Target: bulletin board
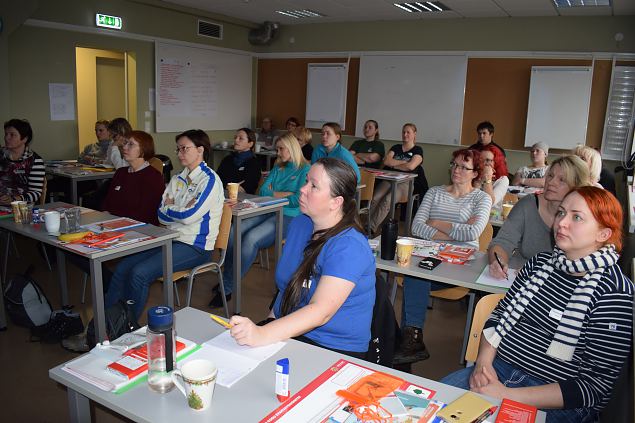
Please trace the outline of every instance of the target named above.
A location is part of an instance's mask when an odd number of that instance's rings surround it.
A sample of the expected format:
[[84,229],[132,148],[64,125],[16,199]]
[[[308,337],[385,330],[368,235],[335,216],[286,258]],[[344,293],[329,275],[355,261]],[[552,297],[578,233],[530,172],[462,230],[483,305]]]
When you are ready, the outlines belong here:
[[251,55],[216,50],[188,45],[156,42],[155,47],[156,83],[156,132],[179,132],[189,129],[218,130],[231,130],[249,125],[251,120],[252,78],[252,60]]

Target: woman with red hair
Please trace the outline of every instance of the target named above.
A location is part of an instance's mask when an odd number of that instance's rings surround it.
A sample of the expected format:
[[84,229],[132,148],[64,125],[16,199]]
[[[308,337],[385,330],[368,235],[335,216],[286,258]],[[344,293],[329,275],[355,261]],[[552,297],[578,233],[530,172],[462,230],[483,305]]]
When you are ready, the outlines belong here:
[[500,149],[490,144],[481,147],[480,151],[481,162],[483,170],[479,178],[476,182],[478,188],[479,187],[491,197],[493,207],[501,203],[506,193],[509,186],[508,170],[505,157]]
[[475,366],[460,370],[444,378],[442,382],[501,399],[506,398],[533,405],[547,412],[547,421],[592,422],[609,401],[614,384],[629,353],[632,340],[633,284],[623,273],[617,263],[622,242],[622,207],[613,195],[599,187],[583,186],[572,190],[559,205],[554,224],[556,247],[550,252],[540,253],[527,262],[519,272],[510,289],[486,322]]

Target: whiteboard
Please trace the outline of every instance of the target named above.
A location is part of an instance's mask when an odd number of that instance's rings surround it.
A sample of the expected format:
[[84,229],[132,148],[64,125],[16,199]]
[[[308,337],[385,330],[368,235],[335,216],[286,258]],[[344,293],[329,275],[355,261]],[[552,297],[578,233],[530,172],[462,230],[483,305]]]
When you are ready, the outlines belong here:
[[326,122],[337,122],[343,130],[345,127],[347,86],[348,74],[348,68],[347,64],[338,63],[336,64],[324,64],[308,64],[307,75],[306,117],[305,119],[307,128],[321,128]]
[[531,75],[525,141],[525,146],[531,146],[537,142],[546,142],[550,148],[571,149],[578,144],[586,144],[586,135],[590,101],[592,80],[592,67],[572,67],[534,66],[531,71]]
[[241,127],[249,126],[251,120],[252,80],[252,60],[250,55],[237,53],[222,52],[210,49],[162,42],[155,42],[156,86],[155,94],[156,110],[156,132],[179,132],[190,129],[217,130],[234,130]]
[[459,145],[460,139],[467,68],[467,56],[460,55],[363,55],[360,60],[356,129],[356,135],[363,136],[363,123],[371,118],[379,122],[380,139],[401,140],[401,130],[404,123],[411,122],[418,126],[417,142]]

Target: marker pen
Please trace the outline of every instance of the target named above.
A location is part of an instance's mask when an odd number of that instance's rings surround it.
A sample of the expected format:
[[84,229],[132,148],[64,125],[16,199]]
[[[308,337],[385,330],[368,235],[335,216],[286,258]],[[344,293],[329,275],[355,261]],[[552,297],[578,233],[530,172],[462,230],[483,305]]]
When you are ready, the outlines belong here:
[[276,375],[275,390],[277,398],[280,402],[284,402],[290,397],[289,386],[289,358],[284,358],[276,361]]

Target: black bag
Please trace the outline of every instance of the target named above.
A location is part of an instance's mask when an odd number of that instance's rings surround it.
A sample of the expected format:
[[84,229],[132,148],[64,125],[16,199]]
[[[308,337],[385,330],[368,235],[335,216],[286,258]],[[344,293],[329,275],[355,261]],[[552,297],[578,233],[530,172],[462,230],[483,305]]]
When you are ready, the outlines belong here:
[[49,301],[40,287],[35,280],[30,277],[34,266],[29,266],[26,272],[15,276],[9,280],[4,292],[7,312],[14,324],[25,327],[30,328],[43,325],[50,321],[52,310]]
[[57,343],[71,336],[79,334],[84,331],[84,326],[79,313],[72,311],[73,306],[64,306],[61,310],[57,310],[52,312],[50,320],[44,325],[31,328],[31,342]]
[[[106,330],[108,340],[114,340],[118,338],[122,335],[136,330],[140,328],[133,309],[134,301],[129,300],[127,301],[120,300],[119,302],[105,310]],[[91,319],[88,325],[87,332],[87,344],[92,349],[97,343],[95,334],[94,319]]]
[[365,359],[370,362],[382,365],[388,367],[393,367],[393,361],[400,329],[396,319],[393,306],[390,300],[390,288],[387,282],[381,275],[376,275],[376,295],[371,326],[371,338]]

